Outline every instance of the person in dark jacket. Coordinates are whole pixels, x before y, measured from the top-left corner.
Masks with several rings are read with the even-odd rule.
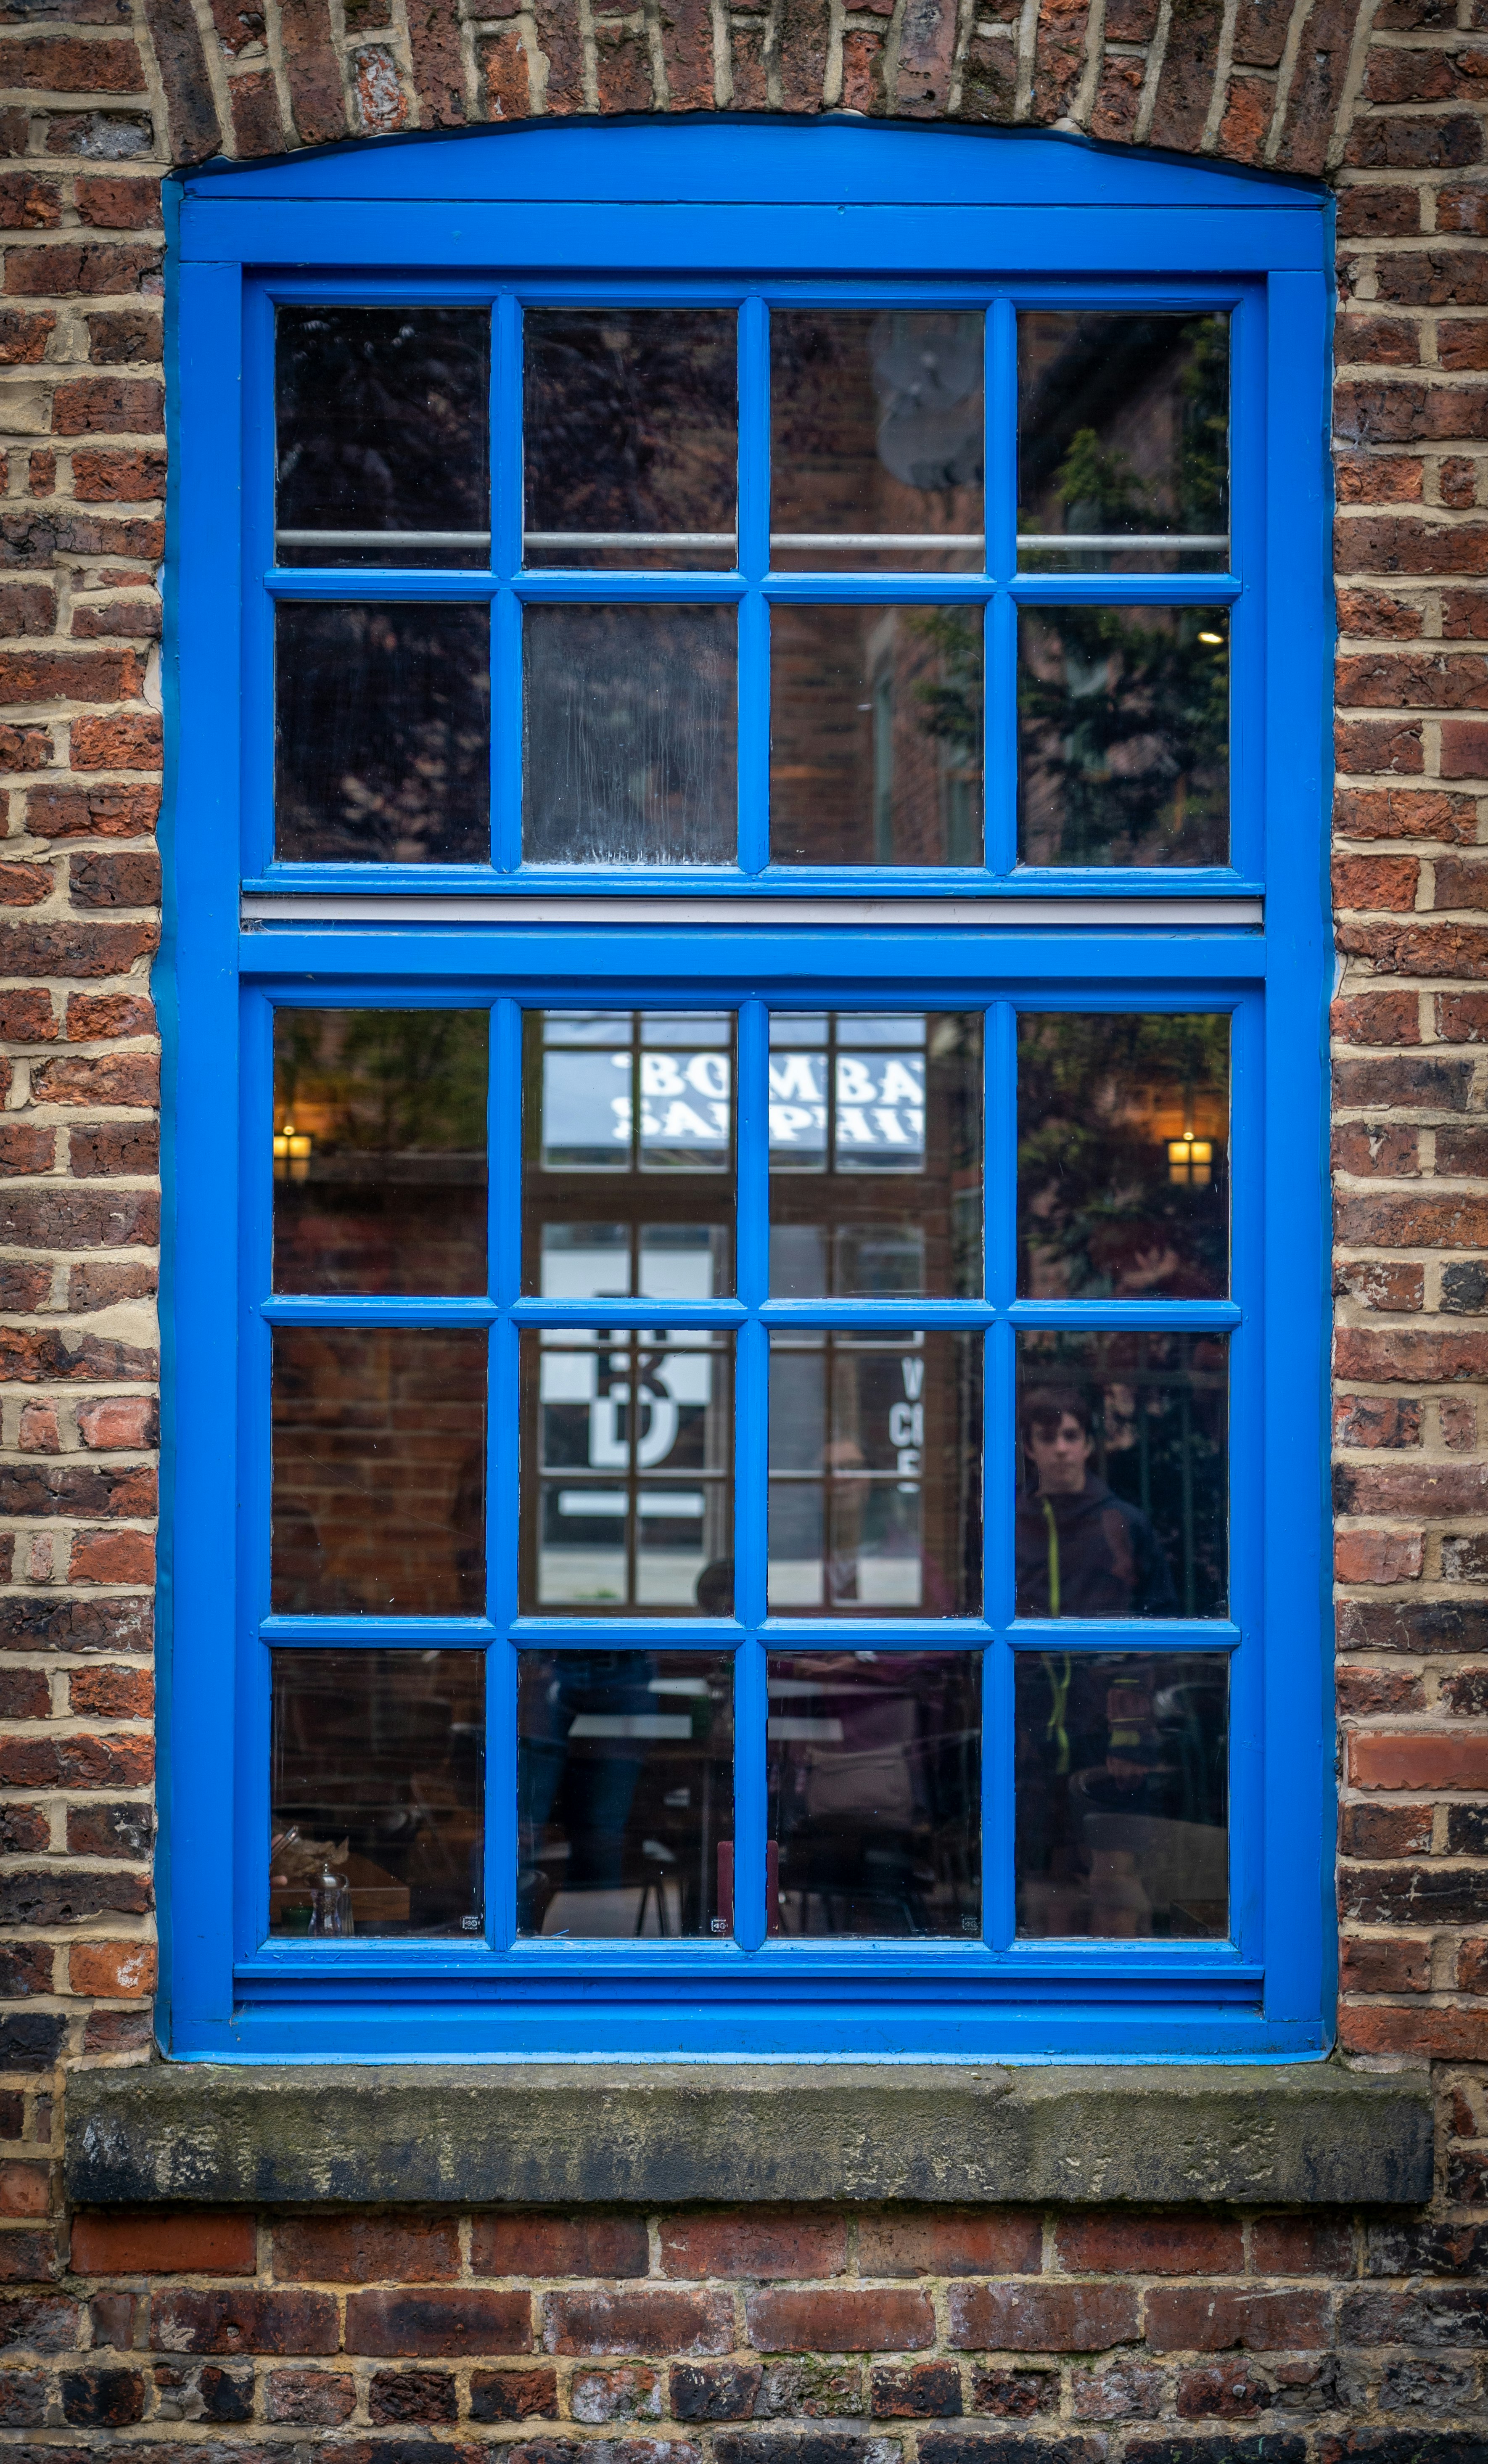
[[[1165,1616],[1178,1613],[1170,1567],[1147,1515],[1113,1492],[1089,1467],[1094,1446],[1090,1405],[1078,1388],[1047,1386],[1030,1390],[1021,1400],[1018,1419],[1021,1448],[1035,1478],[1018,1495],[1016,1527],[1017,1612],[1031,1617]]]

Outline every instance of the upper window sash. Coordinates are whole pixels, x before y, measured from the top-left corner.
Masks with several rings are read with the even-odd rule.
[[[890,279],[829,284],[392,282],[341,276],[251,281],[246,296],[244,871],[249,891],[551,891],[809,894],[1159,895],[1258,890],[1261,884],[1266,509],[1265,295],[1257,283],[906,284]],[[487,310],[492,317],[489,403],[490,533],[455,564],[300,562],[314,548],[304,531],[274,547],[274,319],[317,306]],[[719,311],[737,322],[737,562],[711,548],[697,569],[553,561],[577,549],[524,536],[523,317],[604,309]],[[1209,571],[1090,571],[1109,551],[1067,557],[1018,544],[1018,318],[1225,319],[1229,343],[1229,558],[1204,549],[1182,560]],[[925,554],[833,556],[790,551],[771,507],[771,320],[864,313],[982,319],[985,346],[985,545],[955,556],[960,570],[927,571]],[[975,823],[943,836],[940,863],[817,862],[821,847],[772,849],[771,729],[780,719],[780,667],[793,634],[827,641],[836,621],[864,638],[873,607],[923,631],[932,612],[979,654],[984,713],[981,850]],[[648,847],[617,849],[641,860],[571,866],[549,861],[555,833],[534,828],[534,781],[523,752],[523,647],[553,645],[546,666],[561,680],[573,653],[558,609],[626,610],[664,666],[696,669],[696,639],[714,662],[713,699],[736,735],[737,861],[717,809],[703,861],[667,866]],[[489,781],[492,863],[465,860],[485,836],[482,813],[453,842],[454,862],[332,860],[283,826],[275,858],[274,635],[280,627],[279,682],[345,663],[341,635],[367,625],[330,609],[407,609],[387,627],[395,663],[440,664],[457,638],[472,692],[490,655],[489,743],[469,756],[471,809]],[[1059,743],[1067,714],[1057,678],[1097,640],[1114,676],[1132,665],[1122,626],[1161,666],[1165,627],[1180,637],[1179,681],[1206,657],[1229,669],[1228,774],[1204,788],[1219,817],[1191,836],[1194,862],[1111,862],[1109,841],[1083,863],[1079,830],[1067,831],[1069,861],[1047,862],[1019,807],[1019,698],[1025,776],[1031,766],[1028,704],[1042,694],[1044,743]],[[877,715],[864,724],[864,804],[878,792]],[[531,714],[542,742],[554,725],[551,709]],[[714,745],[716,767],[734,766],[733,747]],[[1106,464],[1130,466],[1118,433]],[[1177,761],[1193,751],[1191,710]],[[1135,722],[1127,709],[1115,733],[1129,741]]]

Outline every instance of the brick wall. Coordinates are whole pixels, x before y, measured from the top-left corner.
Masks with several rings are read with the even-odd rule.
[[[0,856],[0,2436],[37,2455],[442,2457],[497,2436],[550,2464],[597,2440],[591,2464],[965,2464],[976,2423],[1003,2464],[1125,2452],[1133,2464],[1278,2464],[1480,2455],[1488,2235],[1488,509],[1487,0],[654,0],[614,15],[577,0],[0,0],[0,756],[9,840]],[[1436,2060],[1441,2086],[1440,2193],[1430,2218],[722,2217],[66,2220],[54,2189],[62,2063],[148,2058],[153,1952],[150,1683],[157,1203],[150,959],[157,939],[158,597],[163,505],[160,171],[172,164],[542,112],[832,108],[1036,123],[1332,178],[1339,189],[1338,1422],[1345,2045],[1360,2056]]]

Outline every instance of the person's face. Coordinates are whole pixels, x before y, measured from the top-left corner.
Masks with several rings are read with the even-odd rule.
[[[1083,1489],[1092,1447],[1091,1439],[1072,1413],[1064,1412],[1056,1425],[1030,1423],[1027,1434],[1028,1446],[1036,1466],[1039,1494],[1074,1494]]]

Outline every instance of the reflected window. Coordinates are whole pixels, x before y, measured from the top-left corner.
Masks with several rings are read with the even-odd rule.
[[[898,1614],[933,1617],[977,1615],[982,1595],[980,1553],[981,1358],[979,1336],[906,1330],[902,1334],[772,1332],[770,1372],[768,1597],[771,1613]]]
[[[1228,1661],[1222,1654],[1041,1652],[1016,1654],[1018,1931],[1022,1937],[1222,1938],[1229,1930],[1228,1824]]]
[[[526,1610],[571,1606],[594,1615],[642,1609],[653,1614],[730,1614],[733,1603],[733,1338],[693,1331],[650,1333],[531,1331],[522,1337],[522,1410],[529,1470],[523,1485],[522,1595]]]
[[[1015,1535],[1017,1615],[1033,1618],[1221,1617],[1227,1604],[1228,1510],[1227,1455],[1228,1352],[1223,1334],[1039,1332],[1018,1335],[1018,1451],[1019,1469]]]
[[[878,1014],[773,1014],[770,1026],[771,1290],[781,1297],[972,1295],[981,1290],[982,1018],[977,1012]]]
[[[971,571],[983,565],[983,317],[981,311],[775,311],[771,319],[772,412],[772,561],[778,569]]]
[[[491,545],[488,474],[490,313],[486,308],[394,308],[323,304],[305,307],[281,305],[276,312],[276,561],[282,565],[485,566]]]
[[[771,861],[789,865],[979,866],[982,861],[982,611],[978,608],[776,605],[771,613]]]
[[[1018,1021],[1018,1290],[1035,1298],[1219,1298],[1229,1291],[1229,1018],[1222,1015],[1106,1013],[1023,1014]]]
[[[273,1507],[272,1605],[276,1612],[480,1616],[484,1609],[486,1335],[482,1330],[280,1327],[273,1331]]]
[[[275,854],[280,862],[490,864],[490,610],[483,605],[421,603],[349,604],[280,602],[275,615]]]
[[[1229,557],[1229,321],[1227,316],[1036,310],[1019,315],[1019,557],[1026,570],[1120,572],[1224,570]]]
[[[1018,857],[1027,866],[1190,866],[1225,864],[1229,853],[1229,616],[1227,608],[1134,609],[1092,606],[1019,609],[1018,735]]]
[[[725,1655],[578,1650],[521,1653],[518,1713],[518,1930],[523,1934],[593,1938],[696,1938],[730,1934],[733,1921],[733,1659]]]
[[[524,1290],[561,1300],[636,1296],[699,1301],[721,1296],[733,1289],[734,1014],[555,1011],[528,1014],[525,1024]]]
[[[486,1287],[487,1141],[489,1013],[483,1010],[317,1010],[281,1007],[274,1012],[274,1287],[287,1292],[480,1293]]]
[[[525,554],[528,564],[610,568],[625,565],[727,567],[735,563],[737,411],[734,314],[721,310],[611,307],[599,310],[528,310],[524,318]]]
[[[980,1659],[975,1654],[860,1652],[775,1655],[767,1661],[769,1817],[777,1862],[771,1929],[790,1936],[885,1935],[975,1936],[980,1932]]]
[[[736,614],[732,606],[624,605],[531,605],[525,613],[524,853],[528,863],[572,867],[733,865],[736,848]]]
[[[279,1649],[273,1653],[270,1928],[272,1935],[314,1937],[472,1935],[483,1928],[486,1655],[472,1651]]]

